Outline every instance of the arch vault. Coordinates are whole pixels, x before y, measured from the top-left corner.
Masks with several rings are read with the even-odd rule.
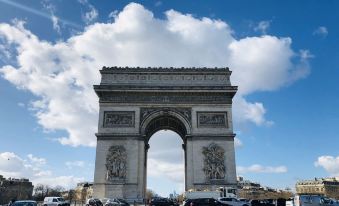
[[[183,140],[183,145],[185,156],[185,189],[208,189],[212,190],[222,186],[236,186],[236,177],[234,147],[234,136],[232,125],[232,99],[237,90],[237,86],[232,86],[230,82],[231,71],[227,68],[140,68],[104,67],[101,71],[101,84],[93,86],[99,98],[100,105],[96,155],[94,183],[94,196],[99,198],[110,197],[119,197],[142,202],[145,196],[146,188],[147,152],[149,147],[148,142],[151,136],[156,132],[162,129],[168,129],[178,133]]]

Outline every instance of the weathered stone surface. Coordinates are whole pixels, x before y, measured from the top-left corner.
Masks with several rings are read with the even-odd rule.
[[[230,84],[230,72],[228,68],[132,68],[106,67],[101,71],[102,79],[100,86],[95,84],[94,88],[99,98],[100,107],[98,128],[94,186],[94,196],[99,198],[108,197],[122,197],[133,201],[137,200],[141,201],[145,195],[148,140],[156,131],[163,129],[170,129],[177,132],[182,137],[186,159],[185,170],[186,175],[185,184],[185,189],[214,189],[220,186],[236,185],[236,177],[234,147],[234,139],[232,119],[232,99],[238,88]],[[122,147],[125,167],[121,170],[123,175],[116,171],[117,158],[112,158],[112,152]]]

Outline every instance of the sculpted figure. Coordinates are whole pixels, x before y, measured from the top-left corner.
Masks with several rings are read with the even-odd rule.
[[[107,171],[106,178],[108,180],[116,180],[125,179],[126,177],[126,167],[127,153],[125,147],[120,145],[114,145],[109,148],[109,150],[106,159],[106,167]]]
[[[212,142],[209,146],[205,147],[203,147],[202,152],[205,157],[204,160],[204,168],[203,168],[205,175],[207,179],[224,179],[225,175],[224,156],[224,149],[216,144]]]

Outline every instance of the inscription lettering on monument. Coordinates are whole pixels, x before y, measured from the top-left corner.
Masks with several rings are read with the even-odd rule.
[[[121,127],[134,127],[135,117],[135,112],[133,111],[108,111],[104,112],[104,122],[103,126],[108,128]]]
[[[204,156],[204,165],[203,170],[205,174],[207,180],[217,180],[224,179],[225,175],[224,154],[225,152],[223,148],[214,143],[212,143],[208,146],[202,148],[202,152]]]
[[[198,127],[221,127],[228,128],[227,117],[227,112],[197,112]]]
[[[110,181],[119,180],[124,180],[126,177],[127,153],[125,147],[120,145],[115,145],[110,147],[106,158],[106,167],[107,171],[106,176],[106,180]]]
[[[173,73],[175,74],[160,74],[162,75],[156,74],[108,74],[103,78],[103,82],[108,83],[117,83],[129,81],[134,83],[143,84],[146,79],[149,82],[159,83],[160,80],[162,85],[163,84],[174,83],[174,81],[177,83],[185,84],[189,84],[193,82],[199,82],[202,84],[212,84],[216,85],[225,84],[225,82],[229,82],[229,78],[227,74],[213,74],[205,75],[207,74],[197,75],[180,75]]]

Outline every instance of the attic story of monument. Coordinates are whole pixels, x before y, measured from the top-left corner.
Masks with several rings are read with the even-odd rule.
[[[236,176],[234,146],[234,137],[232,119],[232,100],[237,90],[237,86],[232,86],[230,81],[231,71],[227,68],[141,68],[103,67],[101,71],[101,85],[94,85],[94,89],[99,98],[100,105],[96,155],[94,186],[94,196],[99,198],[110,197],[119,197],[138,201],[142,201],[145,197],[147,182],[147,155],[149,147],[148,141],[154,133],[160,130],[166,129],[174,131],[182,138],[185,163],[185,190],[192,189],[207,189],[214,190],[221,186],[236,186]]]

